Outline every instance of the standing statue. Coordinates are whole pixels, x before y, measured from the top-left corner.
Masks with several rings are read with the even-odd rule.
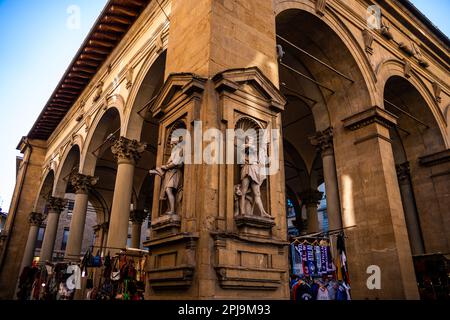
[[[160,200],[164,200],[167,201],[167,210],[165,214],[172,215],[176,214],[175,208],[176,198],[182,187],[182,168],[184,164],[184,150],[181,143],[184,139],[181,137],[172,137],[170,141],[171,148],[172,148],[170,157],[166,165],[150,170],[149,173],[160,176],[162,181],[160,196]]]
[[[252,204],[257,206],[260,212],[262,217],[269,218],[273,218],[265,210],[262,202],[260,188],[266,178],[261,164],[259,163],[257,155],[257,148],[256,144],[252,142],[253,137],[246,136],[245,143],[243,147],[245,155],[245,162],[241,166],[240,201],[240,211],[241,215],[249,214],[253,214],[252,212],[248,212],[247,200],[249,188],[251,191]]]

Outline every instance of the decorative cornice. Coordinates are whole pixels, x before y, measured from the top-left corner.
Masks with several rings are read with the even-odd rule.
[[[97,177],[88,176],[83,174],[77,173],[75,173],[70,175],[70,182],[74,189],[75,189],[75,193],[80,194],[87,194],[92,187],[97,184],[99,178]]]
[[[427,155],[425,156],[419,157],[419,161],[420,165],[427,167],[445,163],[450,162],[450,149],[446,149],[446,150],[434,153],[434,154]]]
[[[45,216],[41,213],[35,212],[31,212],[28,218],[28,222],[29,222],[31,226],[40,226],[44,220],[45,218]]]
[[[376,123],[385,126],[386,128],[390,128],[396,126],[398,117],[391,113],[375,105],[374,107],[358,113],[347,118],[343,120],[344,126],[346,128],[353,131],[362,128],[371,124]]]
[[[47,207],[49,211],[49,212],[56,213],[60,214],[64,209],[66,205],[67,201],[66,199],[54,197],[49,197],[47,200]]]
[[[262,72],[258,67],[251,67],[249,68],[239,68],[226,70],[215,75],[212,79],[218,92],[228,91],[233,92],[239,89],[243,85],[241,84],[250,83],[258,88],[258,90],[263,93],[264,99],[270,103],[270,107],[278,111],[283,111],[286,103],[286,99],[279,90]]]
[[[333,129],[334,128],[330,127],[323,131],[319,131],[313,136],[309,138],[312,145],[316,147],[318,151],[322,154],[322,156],[330,154],[330,153],[333,154]]]
[[[158,118],[167,112],[171,101],[172,101],[177,97],[183,94],[189,96],[195,93],[203,93],[207,79],[192,73],[171,73],[165,82],[153,104],[149,107],[151,112],[154,117]]]
[[[141,154],[146,150],[146,144],[141,143],[136,140],[131,140],[124,137],[120,137],[114,144],[111,148],[111,150],[114,156],[119,163],[124,162],[129,162],[133,164],[137,163],[141,157]]]

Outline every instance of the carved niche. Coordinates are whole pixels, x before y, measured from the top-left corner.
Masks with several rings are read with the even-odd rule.
[[[282,211],[277,200],[277,186],[280,182],[276,173],[261,177],[258,169],[267,161],[261,161],[265,156],[270,158],[278,142],[272,138],[276,136],[272,129],[276,131],[280,113],[284,110],[285,99],[274,85],[263,74],[257,67],[227,70],[213,77],[216,90],[219,94],[219,113],[226,129],[235,132],[233,163],[225,165],[223,188],[219,189],[219,199],[222,199],[224,211],[220,213],[217,219],[217,231],[211,232],[214,242],[214,265],[218,281],[222,289],[246,290],[250,289],[277,290],[282,285],[287,257],[286,243],[278,232],[277,224],[281,222]],[[238,139],[238,130],[245,131],[250,130],[249,135],[255,134],[252,138],[247,138],[245,134]],[[257,157],[252,160],[249,156],[256,146]],[[261,148],[267,142],[266,154],[260,154]],[[270,139],[260,139],[263,132],[268,133]],[[260,194],[257,200],[255,192]]]
[[[150,250],[146,266],[150,287],[150,293],[157,291],[172,289],[183,290],[191,287],[196,269],[196,257],[198,236],[197,221],[195,203],[186,201],[185,194],[195,194],[196,186],[190,183],[185,183],[186,179],[190,179],[194,173],[193,165],[184,165],[184,160],[177,166],[172,163],[176,157],[173,152],[175,147],[180,145],[179,136],[176,135],[178,129],[184,129],[192,132],[192,124],[194,120],[198,119],[201,99],[207,79],[202,78],[192,74],[183,73],[170,75],[152,104],[149,108],[149,112],[159,121],[159,128],[156,164],[151,173],[155,176],[151,223],[151,239],[143,244]],[[171,188],[175,201],[172,211],[168,201],[165,186],[167,182]],[[175,142],[174,137],[179,137]],[[177,170],[168,172],[173,169]],[[167,178],[163,177],[167,174]]]
[[[263,124],[248,116],[243,116],[238,114],[235,126],[235,146],[236,163],[234,169],[235,169],[234,196],[234,212],[236,225],[246,233],[251,233],[253,228],[265,229],[269,230],[275,225],[273,217],[267,212],[269,201],[268,196],[269,194],[268,185],[264,162],[267,158],[267,141],[262,141],[262,130],[266,129]],[[244,136],[238,134],[243,132]],[[266,143],[266,145],[261,144]]]
[[[169,230],[172,233],[177,233],[181,225],[182,204],[183,196],[184,166],[184,160],[183,131],[187,129],[184,120],[178,120],[167,129],[166,140],[164,145],[163,164],[154,169],[150,170],[150,174],[155,175],[155,179],[159,179],[159,191],[158,195],[159,201],[158,209],[159,215],[152,224],[152,230],[160,233],[165,230]]]

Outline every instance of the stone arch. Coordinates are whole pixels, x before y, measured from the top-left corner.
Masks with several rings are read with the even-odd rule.
[[[95,118],[86,138],[80,161],[80,172],[87,175],[93,175],[95,171],[95,167],[97,162],[97,157],[92,153],[101,146],[109,134],[113,134],[118,135],[122,126],[122,116],[119,108],[112,105],[100,111]],[[114,125],[114,128],[110,127]]]
[[[358,67],[355,71],[360,73],[363,79],[360,84],[365,89],[363,90],[367,95],[365,105],[361,105],[360,108],[364,108],[371,105],[376,105],[377,99],[377,79],[371,63],[355,36],[334,12],[327,11],[324,16],[319,16],[316,12],[314,1],[306,0],[289,1],[279,0],[274,0],[274,12],[277,17],[284,12],[291,10],[297,10],[305,12],[315,17],[327,26],[339,39],[344,45],[349,52]],[[354,91],[360,91],[359,89]]]
[[[164,78],[166,58],[166,49],[160,53],[155,53],[149,57],[147,59],[143,64],[133,84],[126,106],[127,111],[124,118],[124,122],[125,124],[121,134],[130,139],[141,140],[141,136],[144,123],[144,113],[138,114],[152,98],[157,95],[164,82]]]
[[[55,197],[63,198],[67,188],[68,182],[68,177],[70,173],[76,170],[78,172],[79,168],[81,151],[79,144],[74,144],[73,146],[67,147],[62,159],[58,167],[58,170],[55,176],[55,182],[54,189],[53,193]]]
[[[397,170],[399,185],[402,192],[402,200],[412,249],[415,254],[430,253],[438,251],[444,251],[448,249],[448,232],[445,221],[449,218],[446,212],[446,190],[448,186],[448,179],[440,180],[439,176],[435,177],[438,168],[431,165],[422,164],[421,159],[425,156],[437,154],[447,149],[445,137],[442,133],[442,128],[427,100],[426,91],[412,75],[409,79],[394,73],[395,68],[391,68],[389,78],[385,81],[384,94],[384,108],[398,117],[396,130],[391,129],[390,133],[395,163]],[[398,107],[407,112],[410,116],[398,110]]]
[[[379,64],[377,68],[377,74],[379,81],[379,92],[381,92],[381,101],[383,101],[384,94],[384,90],[388,81],[394,77],[399,77],[410,83],[412,87],[418,92],[433,116],[439,128],[441,137],[444,141],[447,149],[450,145],[446,133],[446,122],[445,115],[436,103],[432,93],[419,76],[415,72],[411,72],[411,76],[406,79],[404,72],[404,65],[402,61],[395,59],[389,59]],[[383,102],[381,106],[386,107]]]
[[[37,198],[36,198],[33,210],[35,212],[44,213],[46,205],[47,198],[52,195],[53,190],[54,186],[55,176],[55,172],[53,169],[47,168],[44,172]]]

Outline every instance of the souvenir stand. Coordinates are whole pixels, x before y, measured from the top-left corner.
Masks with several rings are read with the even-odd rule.
[[[147,251],[135,249],[113,249],[120,251],[112,257],[109,253],[101,256],[102,249],[109,250],[113,248],[100,248],[94,256],[93,254],[95,247],[91,246],[78,262],[73,260],[54,263],[36,263],[23,269],[19,281],[16,297],[20,300],[140,300],[144,299],[145,283],[145,274],[144,267]]]
[[[317,233],[299,236],[290,238],[290,275],[291,299],[296,301],[309,300],[350,300],[350,282],[345,245],[345,237],[342,229],[322,233]]]
[[[94,264],[93,268],[85,267],[83,276],[87,279],[86,284],[80,293],[79,299],[86,300],[143,300],[145,288],[145,275],[144,266],[147,254],[146,250],[132,249],[128,248],[120,251],[113,256],[108,253],[100,259],[99,266],[96,260],[97,255],[93,257]]]

